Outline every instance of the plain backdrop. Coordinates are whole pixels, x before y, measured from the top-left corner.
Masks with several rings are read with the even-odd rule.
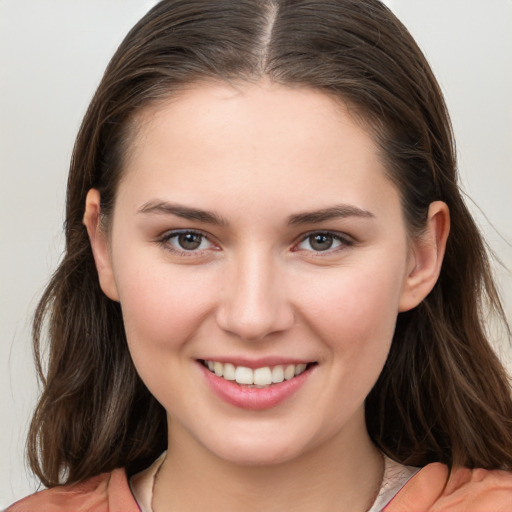
[[[24,458],[24,444],[29,417],[38,393],[31,351],[30,324],[35,305],[62,252],[62,229],[66,175],[73,143],[81,119],[108,60],[130,27],[156,2],[152,0],[0,0],[0,326],[0,509],[37,488],[37,483],[28,470]],[[512,0],[388,0],[388,4],[403,21],[427,55],[445,93],[454,124],[463,188],[472,199],[470,206],[503,266],[495,266],[508,317],[512,319],[512,99]],[[497,336],[496,347],[505,360],[510,361],[510,349]]]

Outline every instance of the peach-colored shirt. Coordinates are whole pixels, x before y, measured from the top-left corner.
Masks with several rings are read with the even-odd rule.
[[[428,465],[415,474],[382,511],[387,512],[512,512],[512,473],[495,470],[491,471],[480,469],[471,470],[463,468],[454,470],[450,478],[448,468],[439,462]],[[21,500],[8,508],[7,512],[140,512],[132,493],[124,469],[117,469],[110,473],[106,473],[90,479],[83,483],[57,487],[36,493]]]
[[[426,466],[415,475],[409,481],[384,509],[384,512],[512,512],[512,473],[504,471],[492,470],[459,468],[453,471],[449,479],[449,470],[444,464],[434,463]]]
[[[124,469],[117,469],[109,473],[104,473],[81,483],[55,487],[35,493],[19,501],[7,508],[5,512],[139,512],[139,508],[131,492]]]

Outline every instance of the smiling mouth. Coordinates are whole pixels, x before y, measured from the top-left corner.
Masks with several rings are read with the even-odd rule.
[[[300,375],[316,363],[308,363],[268,366],[253,369],[242,366],[237,366],[231,363],[224,363],[216,361],[204,360],[199,361],[213,373],[217,376],[229,381],[233,381],[240,385],[257,388],[266,388],[294,378]]]

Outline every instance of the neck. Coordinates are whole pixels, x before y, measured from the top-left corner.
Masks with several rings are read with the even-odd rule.
[[[153,512],[185,512],[201,510],[223,510],[223,512],[254,511],[264,510],[268,512],[291,510],[298,512],[315,511],[364,512],[370,508],[380,487],[383,471],[383,458],[371,442],[363,425],[356,440],[353,435],[340,434],[290,461],[266,465],[240,465],[219,458],[199,444],[178,426],[173,424],[169,429],[169,444],[167,457],[160,469],[154,487]]]

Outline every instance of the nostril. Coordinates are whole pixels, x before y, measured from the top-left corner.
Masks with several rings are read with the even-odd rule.
[[[283,332],[293,327],[295,323],[294,314],[286,304],[270,306],[269,304],[261,307],[257,307],[253,304],[247,304],[244,309],[239,304],[230,309],[226,307],[218,312],[217,317],[217,324],[223,330],[237,337],[246,341],[259,341],[273,334]]]

